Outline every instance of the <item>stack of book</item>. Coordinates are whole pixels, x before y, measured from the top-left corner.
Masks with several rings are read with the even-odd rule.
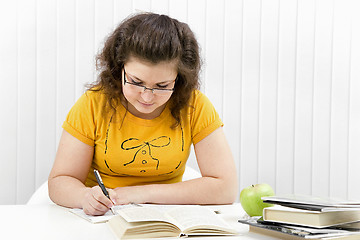
[[[264,202],[273,204],[275,205],[264,209],[262,218],[256,218],[240,219],[239,222],[248,224],[250,231],[268,235],[282,239],[360,239],[360,202],[354,202],[344,201],[327,198],[321,198],[308,196],[293,195],[275,196],[261,198]]]

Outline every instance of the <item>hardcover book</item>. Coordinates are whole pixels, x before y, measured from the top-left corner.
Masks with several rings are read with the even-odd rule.
[[[304,195],[288,194],[289,195],[262,197],[263,202],[272,204],[276,204],[286,206],[292,207],[303,208],[310,210],[320,210],[323,208],[360,208],[360,202],[355,201],[351,201],[339,199],[323,197],[320,197]]]
[[[330,228],[322,228],[322,229],[307,227],[303,227],[291,225],[275,223],[265,222],[267,221],[258,220],[251,218],[249,219],[243,219],[237,220],[241,223],[249,225],[249,231],[252,232],[269,236],[274,237],[279,239],[290,240],[315,239],[322,239],[347,240],[351,240],[360,239],[360,231],[350,231],[342,229]]]
[[[236,230],[231,228],[225,221],[209,208],[201,206],[188,206],[184,205],[164,211],[151,207],[137,207],[121,209],[117,211],[118,215],[110,219],[107,224],[109,225],[115,235],[120,239],[142,238],[165,237],[204,236],[210,236],[233,235],[238,234]]]
[[[329,207],[327,211],[313,211],[294,208],[286,207],[277,205],[272,207],[264,208],[263,213],[263,217],[264,221],[278,222],[281,223],[292,224],[306,226],[317,228],[321,228],[360,221],[360,209],[348,209],[344,210],[343,208],[338,209],[334,208],[329,209]]]

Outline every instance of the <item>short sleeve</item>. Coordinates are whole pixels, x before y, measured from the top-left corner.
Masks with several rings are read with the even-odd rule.
[[[211,133],[218,128],[223,126],[223,123],[220,118],[215,108],[208,98],[204,94],[199,91],[195,91],[193,96],[193,100],[191,108],[193,108],[191,120],[192,134],[192,140],[194,145],[199,142]]]
[[[64,122],[62,127],[73,136],[79,140],[91,146],[94,146],[95,138],[95,131],[94,110],[94,106],[92,96],[91,94],[85,93],[80,97],[71,109],[68,114]]]

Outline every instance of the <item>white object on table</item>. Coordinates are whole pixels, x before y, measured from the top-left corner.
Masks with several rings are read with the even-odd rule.
[[[93,240],[105,239],[109,240],[116,239],[106,223],[93,224],[81,218],[70,212],[68,208],[64,208],[54,204],[36,204],[34,205],[0,205],[1,219],[0,217],[1,235],[10,239],[65,239],[69,240],[74,239],[95,239]],[[221,212],[220,216],[232,226],[238,230],[241,235],[236,236],[206,237],[192,237],[191,240],[200,239],[204,240],[207,239],[215,240],[234,239],[248,240],[253,239],[276,239],[270,237],[248,232],[248,226],[237,222],[238,219],[244,215],[243,211],[240,204],[237,203],[232,205],[213,206]]]

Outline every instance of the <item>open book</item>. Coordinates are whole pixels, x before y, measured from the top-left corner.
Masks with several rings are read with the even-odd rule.
[[[233,229],[220,217],[207,207],[198,206],[185,205],[164,210],[151,207],[140,207],[124,208],[117,211],[118,215],[111,218],[108,222],[108,224],[116,236],[120,239],[142,238],[161,237],[171,237],[197,235],[234,235],[238,233]]]

